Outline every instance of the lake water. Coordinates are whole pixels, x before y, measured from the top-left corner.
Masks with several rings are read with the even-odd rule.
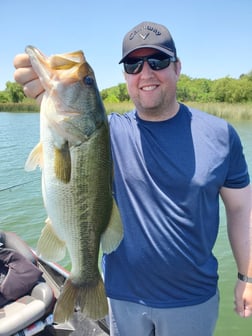
[[[39,169],[28,173],[24,171],[24,164],[32,148],[38,143],[39,137],[39,113],[8,113],[0,112],[0,119],[0,208],[0,229],[5,230],[14,231],[19,235],[31,246],[35,249],[37,240],[44,223],[46,216],[41,195],[40,176],[41,175]],[[226,226],[223,208],[222,206],[221,217],[221,222],[219,234],[215,249],[215,253],[219,261],[220,314],[215,336],[252,336],[252,318],[248,319],[240,319],[233,311],[233,290],[236,280],[236,268],[229,245],[226,232]],[[250,174],[252,177],[252,121],[244,121],[232,123],[237,130],[242,140],[249,167]],[[60,263],[69,269],[69,258],[67,257]]]

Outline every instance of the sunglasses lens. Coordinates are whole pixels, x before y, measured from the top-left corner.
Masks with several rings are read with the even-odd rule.
[[[126,73],[131,74],[137,74],[141,72],[143,67],[144,61],[147,61],[151,69],[156,71],[164,69],[168,67],[171,61],[176,61],[176,58],[165,55],[167,54],[162,53],[158,53],[156,54],[144,57],[134,58],[129,58],[125,60],[124,65],[124,69]]]
[[[144,61],[143,59],[135,58],[128,58],[124,63],[124,69],[126,73],[131,74],[136,74],[140,72],[141,72],[143,65]]]
[[[148,59],[147,61],[152,70],[156,70],[155,71],[164,69],[169,66],[170,62],[170,58],[168,57],[164,58],[166,59],[149,58]]]

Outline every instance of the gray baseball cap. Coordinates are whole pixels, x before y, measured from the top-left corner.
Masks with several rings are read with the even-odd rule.
[[[177,57],[175,44],[171,35],[168,29],[163,25],[151,22],[142,22],[135,27],[126,34],[123,41],[122,50],[122,58],[119,63],[119,64],[123,62],[131,52],[143,48],[153,48],[163,52],[172,57]]]

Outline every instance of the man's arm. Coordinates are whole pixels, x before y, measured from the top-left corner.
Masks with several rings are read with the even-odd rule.
[[[238,272],[252,279],[252,192],[251,185],[241,189],[223,188],[221,190],[221,194],[226,210],[228,235],[233,253],[237,266]],[[247,317],[252,315],[252,283],[243,281],[238,279],[236,284],[235,293],[235,310],[241,317]]]

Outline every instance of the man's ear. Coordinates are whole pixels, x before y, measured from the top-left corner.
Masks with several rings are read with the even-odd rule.
[[[175,71],[175,72],[177,76],[177,80],[178,80],[180,75],[182,66],[181,62],[179,58],[176,59],[178,60],[174,63]]]

